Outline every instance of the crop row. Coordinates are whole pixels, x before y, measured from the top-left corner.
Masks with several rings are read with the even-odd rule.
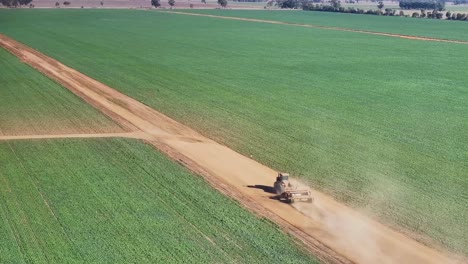
[[[70,92],[27,65],[22,63],[15,57],[0,47],[0,81],[1,85],[0,92],[0,134],[11,135],[76,133],[93,132],[118,132],[123,130],[116,125],[108,118],[91,107]]]
[[[0,232],[1,238],[0,263],[94,263],[98,262],[125,263],[261,263],[275,262],[288,263],[314,263],[314,259],[274,225],[255,216],[207,185],[203,180],[170,161],[151,147],[135,140],[113,139],[69,140],[14,141],[0,144],[1,169],[0,174]]]

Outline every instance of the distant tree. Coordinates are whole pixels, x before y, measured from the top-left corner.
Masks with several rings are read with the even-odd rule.
[[[193,6],[195,5],[191,4],[188,6],[192,9],[195,7]]]
[[[64,0],[63,5],[68,6],[72,3],[68,1],[65,1]]]
[[[405,16],[404,12],[401,10],[400,9],[399,16],[403,17],[404,16]]]
[[[104,4],[103,0],[102,2],[101,0],[100,5],[103,6]]]
[[[395,16],[396,11],[395,9],[387,8],[386,7],[384,15],[387,16]]]
[[[157,8],[161,6],[160,1],[161,0],[151,0],[151,5]]]
[[[412,17],[414,18],[418,18],[420,16],[418,12],[414,12],[413,14],[412,12]]]
[[[331,0],[330,3],[335,9],[339,9],[341,6],[341,2],[338,0]]]
[[[206,4],[206,0],[201,0],[202,3]]]
[[[168,0],[168,5],[169,3],[171,10],[175,4],[175,0]]]
[[[0,3],[5,6],[8,7],[16,7],[30,4],[33,1],[31,0],[0,0]]]
[[[448,11],[446,13],[446,18],[450,20],[451,18],[451,13],[452,12]]]
[[[276,6],[283,9],[296,9],[301,7],[301,2],[298,0],[276,0]]]
[[[55,7],[59,7],[60,5],[59,1],[58,3],[57,1],[55,4]]]
[[[383,10],[381,9],[384,7],[384,3],[381,1],[379,1],[377,6],[379,10]]]
[[[268,0],[266,4],[267,9],[268,8],[271,8],[272,7],[274,3],[273,0]]]
[[[227,0],[218,0],[217,2],[221,7],[226,8],[227,4],[228,4]]]
[[[424,9],[421,9],[421,13],[420,16],[421,18],[425,18],[426,17],[426,13]]]
[[[457,20],[466,20],[466,14],[462,13],[457,13],[457,18],[456,16]]]

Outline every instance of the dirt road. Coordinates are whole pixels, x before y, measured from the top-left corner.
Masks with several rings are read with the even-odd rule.
[[[110,138],[114,137],[125,138],[148,139],[149,139],[148,134],[141,132],[130,132],[128,133],[108,133],[86,134],[63,134],[41,135],[20,135],[10,136],[0,135],[0,141],[11,140],[19,140],[40,139],[46,139],[69,138]]]
[[[317,25],[311,24],[304,24],[271,20],[257,19],[250,18],[234,17],[214,15],[196,13],[192,13],[175,11],[158,11],[162,12],[183,15],[200,16],[207,17],[234,20],[253,22],[284,25],[303,27],[314,28],[318,28],[330,30],[349,32],[382,36],[400,38],[412,40],[428,41],[439,42],[451,43],[464,44],[468,44],[468,41],[459,40],[455,40],[436,38],[398,34],[381,32],[355,29],[338,27]]]
[[[0,45],[49,77],[60,83],[94,106],[110,116],[117,122],[133,131],[141,131],[147,134],[146,140],[179,162],[201,175],[218,190],[238,200],[246,207],[258,214],[270,218],[299,239],[316,255],[325,263],[453,263],[452,259],[438,252],[359,214],[328,196],[314,191],[315,203],[311,205],[300,205],[296,208],[271,199],[271,195],[262,190],[262,186],[271,186],[277,173],[269,168],[207,138],[145,105],[42,54],[5,36],[0,35]]]

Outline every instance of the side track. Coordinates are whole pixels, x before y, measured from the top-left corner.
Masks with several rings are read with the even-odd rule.
[[[269,20],[249,18],[235,17],[215,15],[195,13],[182,12],[178,11],[157,11],[162,12],[176,14],[184,15],[199,16],[215,18],[223,19],[244,21],[262,23],[274,24],[294,26],[301,27],[316,28],[339,31],[350,32],[382,36],[415,40],[425,41],[440,42],[451,43],[464,44],[468,44],[468,41],[458,40],[454,40],[438,38],[425,37],[419,36],[407,35],[374,31],[346,28],[329,26],[325,26],[313,24],[304,24],[298,23]]]
[[[121,124],[132,130],[144,132],[146,141],[158,148],[172,158],[205,178],[210,184],[223,193],[237,200],[256,214],[270,219],[294,236],[324,263],[453,263],[453,260],[440,253],[378,223],[337,202],[332,198],[319,192],[313,192],[316,202],[311,205],[300,205],[296,208],[271,199],[271,194],[265,192],[261,187],[272,186],[276,172],[269,168],[209,139],[147,106],[33,49],[0,34],[0,45],[50,78],[55,80]]]
[[[60,134],[54,135],[56,134],[48,135],[26,135],[8,136],[4,136],[0,135],[0,141],[11,140],[19,140],[42,139],[46,139],[69,138],[111,138],[113,137],[126,138],[147,139],[148,137],[146,133],[138,132],[131,132],[127,133],[109,133],[87,134]]]

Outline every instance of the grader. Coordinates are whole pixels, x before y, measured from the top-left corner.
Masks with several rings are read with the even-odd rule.
[[[285,173],[279,172],[275,182],[274,183],[273,187],[280,200],[291,204],[297,201],[312,203],[313,199],[311,192],[309,188],[299,188],[293,185],[289,180],[289,174]]]

